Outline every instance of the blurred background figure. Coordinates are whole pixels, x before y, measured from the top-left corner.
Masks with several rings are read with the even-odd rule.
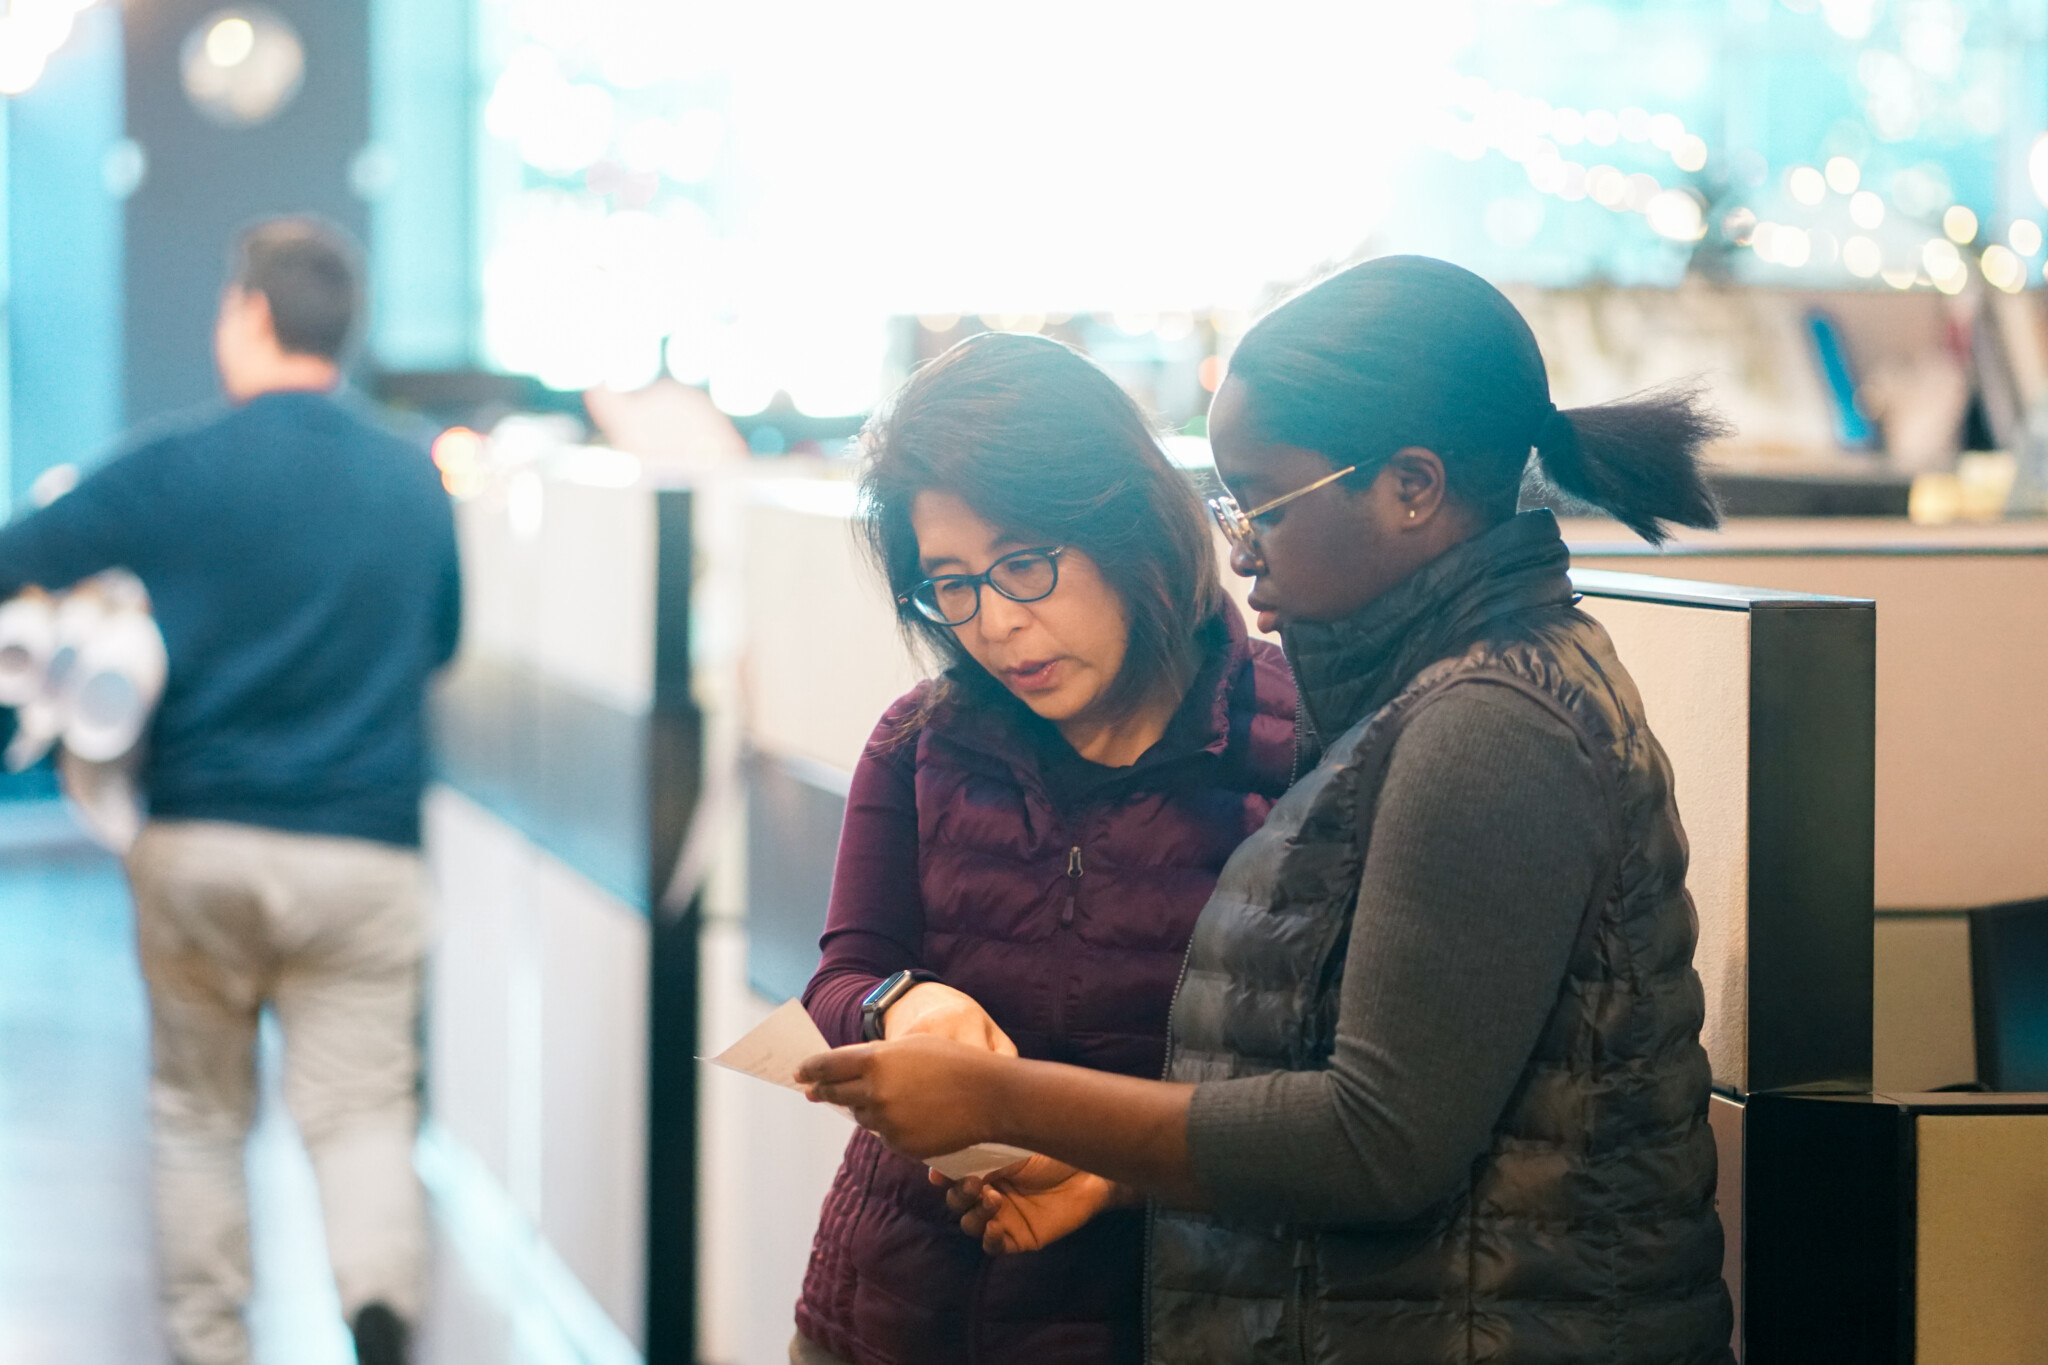
[[[57,591],[106,568],[125,567],[147,587],[170,663],[143,773],[150,819],[126,858],[153,1021],[156,1224],[169,1339],[187,1365],[240,1365],[251,1357],[242,1313],[252,1288],[243,1148],[255,1113],[259,1014],[274,1007],[286,1041],[286,1091],[319,1180],[336,1286],[364,1365],[405,1360],[407,1329],[423,1302],[424,1211],[410,1156],[417,1120],[419,985],[427,922],[418,848],[426,681],[454,650],[459,620],[458,570],[449,501],[425,452],[372,425],[340,392],[340,360],[357,326],[362,293],[355,245],[312,218],[260,222],[237,239],[215,329],[215,358],[230,410],[148,436],[43,509],[0,531],[0,599],[30,585]]]

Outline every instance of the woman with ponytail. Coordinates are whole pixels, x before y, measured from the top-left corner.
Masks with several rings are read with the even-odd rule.
[[[1166,1079],[1152,1083],[918,1040],[841,1049],[805,1063],[814,1097],[844,1104],[893,1148],[919,1156],[995,1139],[1045,1154],[1020,1168],[951,1189],[949,1200],[991,1254],[1041,1247],[1113,1205],[1149,1196],[1148,1358],[1161,1363],[1720,1365],[1730,1359],[1699,982],[1691,962],[1696,930],[1671,770],[1604,630],[1575,608],[1566,550],[1550,512],[1515,510],[1532,451],[1545,480],[1657,541],[1668,524],[1714,525],[1698,452],[1723,426],[1685,387],[1559,412],[1533,334],[1507,299],[1476,275],[1436,260],[1392,256],[1347,270],[1276,309],[1244,336],[1210,412],[1211,441],[1228,496],[1214,502],[1263,627],[1281,631],[1303,699],[1301,777],[1227,865],[1198,922],[1172,1010]]]

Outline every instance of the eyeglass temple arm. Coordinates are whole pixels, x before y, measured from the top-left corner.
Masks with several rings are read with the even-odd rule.
[[[1352,464],[1318,479],[1303,487],[1281,496],[1243,513],[1247,521],[1254,519],[1321,488],[1356,471],[1359,466]]]

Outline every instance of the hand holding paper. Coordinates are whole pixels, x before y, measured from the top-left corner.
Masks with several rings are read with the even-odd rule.
[[[1044,1156],[1032,1156],[1016,1166],[983,1178],[972,1178],[948,1184],[945,1197],[950,1210],[960,1217],[962,1230],[981,1240],[985,1253],[995,1255],[1038,1250],[1084,1226],[1104,1209],[1134,1202],[1131,1192],[1102,1178]]]
[[[823,1063],[852,1054],[872,1055],[879,1050],[916,1049],[919,1053],[933,1048],[975,1056],[976,1049],[934,1038],[913,1038],[899,1043],[874,1044],[831,1050],[799,1000],[790,1000],[773,1012],[763,1023],[709,1061],[797,1092],[809,1093],[815,1088],[799,1080],[797,1073],[807,1060]],[[1032,1154],[1003,1144],[983,1143],[963,1145],[963,1141],[899,1142],[887,1129],[874,1129],[894,1148],[921,1155],[927,1164],[951,1181],[986,1174],[1028,1157]],[[947,1093],[944,1076],[934,1074],[921,1083],[933,1085],[926,1108],[952,1112],[950,1120],[933,1126],[932,1133],[960,1127],[959,1090]],[[862,1104],[839,1104],[858,1121],[862,1119]],[[836,1097],[819,1095],[824,1102],[837,1103]],[[891,1066],[892,1075],[904,1069]],[[834,1071],[846,1068],[834,1062]],[[924,1137],[924,1132],[904,1136]]]

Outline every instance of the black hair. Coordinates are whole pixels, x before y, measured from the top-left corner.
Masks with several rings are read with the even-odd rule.
[[[1698,383],[1674,384],[1603,404],[1560,412],[1551,402],[1544,360],[1527,322],[1504,295],[1475,273],[1420,255],[1373,259],[1333,275],[1271,311],[1246,333],[1229,361],[1229,376],[1243,385],[1250,421],[1268,441],[1316,451],[1337,466],[1357,464],[1346,483],[1364,488],[1393,454],[1408,446],[1429,449],[1443,461],[1450,495],[1491,525],[1512,516],[1532,448],[1545,478],[1564,493],[1608,513],[1654,544],[1668,537],[1667,522],[1703,528],[1718,525],[1719,509],[1701,471],[1700,449],[1733,430],[1705,403]]]
[[[864,544],[898,600],[925,578],[910,511],[922,492],[950,493],[1009,538],[1025,543],[1073,546],[1093,559],[1126,608],[1129,634],[1123,666],[1102,698],[1112,713],[1134,708],[1163,687],[1183,693],[1199,666],[1204,628],[1225,606],[1211,535],[1191,480],[1169,461],[1141,410],[1111,378],[1082,354],[1055,340],[1035,335],[984,333],[958,343],[920,369],[863,430],[867,461],[860,480]],[[950,628],[933,623],[900,599],[897,616],[907,636],[947,665],[950,680],[978,685],[982,675]]]
[[[265,296],[279,345],[285,352],[339,359],[348,346],[362,307],[360,251],[342,229],[315,217],[302,215],[267,219],[244,229],[236,238],[229,262],[229,285]]]

